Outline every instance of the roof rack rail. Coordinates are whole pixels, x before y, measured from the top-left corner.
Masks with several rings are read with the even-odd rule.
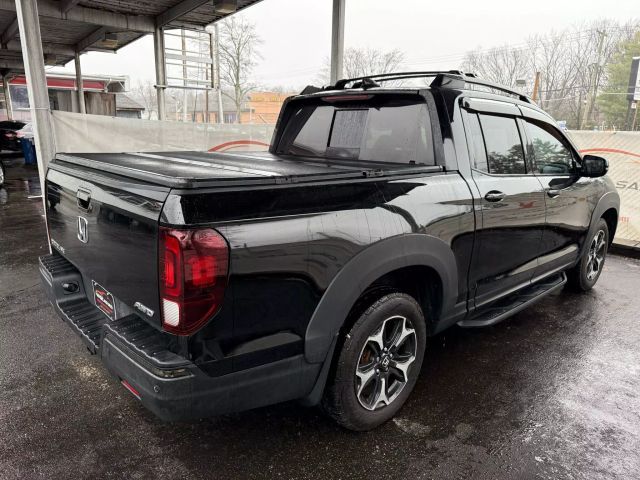
[[[351,83],[361,82],[391,81],[405,79],[429,77],[435,77],[431,85],[433,88],[456,88],[461,89],[465,88],[465,84],[478,85],[512,95],[524,102],[533,103],[533,101],[526,95],[509,87],[485,80],[480,79],[473,73],[466,73],[459,70],[449,70],[447,71],[423,71],[392,73],[379,74],[340,80],[333,86],[325,87],[325,90],[341,90]]]
[[[467,73],[464,79],[465,83],[487,87],[496,90],[516,96],[520,100],[527,103],[534,103],[532,99],[528,96],[510,87],[489,81],[480,79],[476,77],[469,77]]]
[[[458,70],[452,70],[448,71],[419,71],[411,72],[391,73],[377,74],[338,80],[334,86],[329,87],[338,90],[344,89],[349,83],[360,81],[367,79],[375,81],[377,79],[385,81],[393,80],[397,79],[394,77],[405,78],[415,78],[435,76],[441,73],[445,73],[462,75],[463,73]]]

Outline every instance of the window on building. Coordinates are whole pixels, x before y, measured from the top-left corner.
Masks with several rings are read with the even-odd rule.
[[[224,123],[228,123],[226,124],[232,123],[236,123],[237,121],[237,116],[236,112],[231,112],[229,113],[225,112],[224,115]]]

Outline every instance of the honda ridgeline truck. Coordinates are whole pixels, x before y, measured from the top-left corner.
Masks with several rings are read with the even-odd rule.
[[[582,156],[554,120],[524,95],[458,71],[384,75],[340,81],[328,88],[309,87],[284,103],[268,153],[228,153],[177,152],[105,154],[58,154],[47,170],[46,209],[53,254],[40,258],[41,281],[56,311],[118,380],[145,406],[165,420],[205,417],[296,399],[320,405],[343,426],[356,430],[369,430],[394,416],[414,388],[423,362],[427,337],[454,325],[473,328],[493,325],[567,284],[585,292],[596,284],[619,219],[619,199],[602,157]]]

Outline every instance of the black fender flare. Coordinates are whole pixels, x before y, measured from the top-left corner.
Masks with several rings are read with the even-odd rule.
[[[417,266],[426,266],[436,271],[442,282],[443,297],[442,310],[443,314],[453,310],[458,293],[458,282],[457,263],[451,247],[441,239],[425,234],[408,234],[382,240],[371,245],[351,259],[338,273],[331,282],[316,308],[306,329],[305,342],[305,356],[308,362],[317,363],[325,360],[335,337],[337,336],[351,309],[364,291],[376,280],[386,274],[404,267]]]
[[[608,191],[600,198],[593,211],[587,236],[586,237],[580,253],[581,258],[588,245],[588,240],[594,235],[599,220],[607,210],[614,209],[619,217],[620,205],[620,198],[617,191]],[[610,237],[610,241],[614,240]]]

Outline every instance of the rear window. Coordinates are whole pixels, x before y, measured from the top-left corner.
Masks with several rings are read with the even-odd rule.
[[[293,104],[289,107],[294,109],[277,149],[278,153],[291,155],[381,162],[426,164],[435,166],[435,161],[431,125],[426,103],[418,97],[404,98],[387,98],[381,99],[374,96],[372,100],[361,102],[343,102],[329,103],[320,99],[300,105]]]

